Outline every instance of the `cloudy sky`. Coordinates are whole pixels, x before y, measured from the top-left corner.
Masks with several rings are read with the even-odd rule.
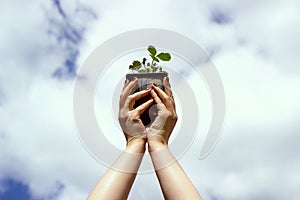
[[[180,1],[163,0],[142,2],[137,0],[125,1],[73,1],[69,0],[35,1],[11,1],[1,1],[0,36],[0,199],[6,200],[49,199],[54,200],[85,199],[92,188],[106,170],[106,167],[97,162],[82,146],[75,128],[73,117],[72,102],[73,88],[77,70],[96,47],[111,37],[126,31],[142,28],[160,28],[172,30],[185,35],[199,44],[207,51],[219,72],[222,79],[226,95],[226,118],[221,138],[213,152],[202,161],[197,158],[204,137],[198,136],[192,146],[179,161],[200,192],[204,199],[210,200],[261,199],[288,199],[295,200],[299,198],[300,172],[299,142],[300,138],[300,92],[300,38],[300,2],[296,0],[255,0],[251,1],[229,0],[198,1],[194,0]],[[129,199],[163,199],[160,189],[154,173],[138,175]]]

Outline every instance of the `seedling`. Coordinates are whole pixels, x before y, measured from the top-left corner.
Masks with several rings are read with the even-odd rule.
[[[163,90],[164,90],[163,79],[168,76],[168,73],[162,69],[163,68],[157,64],[161,61],[171,61],[171,56],[169,53],[163,52],[158,53],[156,49],[153,45],[149,45],[147,49],[151,58],[149,62],[145,57],[142,61],[134,60],[129,67],[132,73],[126,74],[126,79],[131,80],[134,78],[138,78],[138,84],[132,93],[133,93],[149,88],[151,88],[152,84],[155,84]],[[158,112],[157,108],[155,104],[147,109],[141,114],[140,118],[145,126],[148,127],[150,126],[156,117]],[[135,108],[152,98],[153,96],[149,95],[135,101],[134,108]]]
[[[171,59],[171,55],[168,53],[163,52],[157,53],[157,52],[156,48],[152,45],[149,45],[147,49],[152,60],[149,62],[146,61],[148,60],[144,57],[142,61],[134,60],[130,66],[129,67],[130,71],[131,69],[134,74],[134,72],[143,73],[148,73],[161,72],[168,73],[165,71],[163,71],[162,67],[157,65],[158,62],[163,61],[170,61]]]

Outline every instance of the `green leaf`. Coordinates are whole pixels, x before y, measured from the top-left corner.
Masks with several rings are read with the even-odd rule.
[[[165,61],[169,61],[171,59],[171,55],[168,53],[163,53],[163,52],[157,55],[157,56],[160,60]]]
[[[129,69],[133,70],[134,69],[133,65],[129,65]]]
[[[148,51],[149,51],[151,55],[155,56],[157,52],[154,46],[150,45],[148,47]]]
[[[141,67],[142,66],[141,62],[137,61],[133,61],[132,66],[132,70],[139,70]]]
[[[151,66],[151,70],[152,72],[156,72],[158,68],[159,67]]]
[[[151,57],[154,61],[159,62],[159,59],[156,57],[150,54]]]
[[[148,71],[145,69],[141,69],[137,71],[140,73],[146,73]]]
[[[141,66],[141,62],[139,61],[133,61],[132,65],[135,67]]]

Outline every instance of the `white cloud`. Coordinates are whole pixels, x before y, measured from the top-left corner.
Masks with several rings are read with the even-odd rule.
[[[297,67],[300,63],[299,55],[299,25],[299,5],[298,1],[289,1],[273,3],[269,1],[258,1],[247,3],[233,0],[225,4],[224,1],[201,2],[193,1],[178,2],[164,1],[154,1],[143,3],[136,1],[109,3],[94,1],[90,3],[98,16],[98,20],[91,22],[80,48],[81,52],[78,62],[82,63],[89,53],[102,42],[114,35],[128,30],[147,27],[166,28],[185,34],[204,46],[209,51],[216,51],[213,58],[223,80],[227,98],[227,118],[222,137],[213,153],[206,160],[196,160],[202,143],[200,136],[185,157],[180,160],[189,175],[205,198],[210,200],[213,195],[220,199],[297,199],[297,188],[300,182],[298,169],[297,146],[299,129],[297,125],[299,116],[299,72]],[[35,1],[23,3],[11,1],[1,5],[2,16],[0,23],[7,28],[0,33],[0,123],[0,179],[12,177],[28,184],[34,196],[48,196],[63,185],[64,187],[57,199],[84,199],[105,169],[90,156],[81,145],[74,127],[72,112],[72,99],[73,81],[59,81],[51,78],[52,70],[64,61],[64,55],[46,54],[44,50],[54,42],[44,34],[47,29],[44,12],[50,4],[44,4],[44,10]],[[139,175],[131,195],[131,199],[152,198],[162,198],[155,175]],[[230,16],[231,22],[221,25],[210,22],[210,11],[215,8]],[[80,2],[73,4],[65,0],[62,5],[70,14]]]
[[[286,73],[299,73],[299,59],[295,59],[294,54],[300,51],[299,46],[299,41],[298,36],[300,32],[300,28],[297,25],[300,19],[299,10],[300,5],[299,1],[288,1],[286,2],[278,1],[272,4],[269,2],[265,3],[261,3],[250,9],[241,11],[236,14],[236,21],[235,25],[240,37],[248,42],[255,47],[257,52],[268,59],[268,62],[273,63],[278,68]],[[253,12],[254,8],[256,12]]]
[[[0,138],[1,148],[0,179],[12,178],[28,185],[34,197],[46,197],[51,195],[63,185],[64,189],[63,195],[67,198],[69,194],[65,194],[66,191],[78,191],[71,195],[83,194],[87,195],[89,190],[98,179],[93,173],[104,169],[93,164],[95,162],[82,147],[74,127],[72,112],[72,101],[73,81],[60,81],[52,79],[51,74],[63,61],[62,55],[55,55],[48,49],[53,44],[47,33],[47,20],[42,5],[34,2],[28,2],[23,5],[12,1],[0,7],[3,14],[1,23],[6,31],[1,33],[1,55],[0,86],[1,96],[0,119]],[[85,162],[86,168],[80,167]],[[1,184],[1,188],[6,187]]]

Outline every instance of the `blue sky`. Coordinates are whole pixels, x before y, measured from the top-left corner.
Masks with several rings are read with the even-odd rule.
[[[4,181],[4,183],[7,187],[7,189],[1,195],[1,199],[6,200],[18,199],[21,200],[26,200],[30,199],[30,193],[28,188],[26,185],[19,182],[17,182],[13,180],[6,180],[8,181]]]
[[[91,189],[105,171],[106,168],[93,159],[81,144],[74,127],[72,104],[73,85],[77,69],[97,46],[109,38],[122,32],[140,28],[164,28],[176,31],[189,37],[201,45],[209,53],[219,72],[224,85],[227,101],[226,119],[222,137],[213,152],[204,160],[196,159],[204,136],[200,135],[180,162],[205,199],[211,200],[254,199],[297,199],[299,195],[298,189],[300,184],[299,157],[299,121],[300,53],[299,1],[295,0],[280,1],[276,0],[251,1],[229,0],[225,2],[221,0],[203,1],[190,0],[175,3],[170,0],[143,2],[137,0],[129,1],[61,1],[57,0],[41,2],[32,0],[24,2],[14,0],[1,3],[0,36],[0,200],[51,199],[55,200],[76,199],[85,199]],[[146,174],[138,176],[129,199],[163,199],[154,174]],[[191,82],[198,84],[191,76]],[[202,103],[203,108],[208,104]]]

